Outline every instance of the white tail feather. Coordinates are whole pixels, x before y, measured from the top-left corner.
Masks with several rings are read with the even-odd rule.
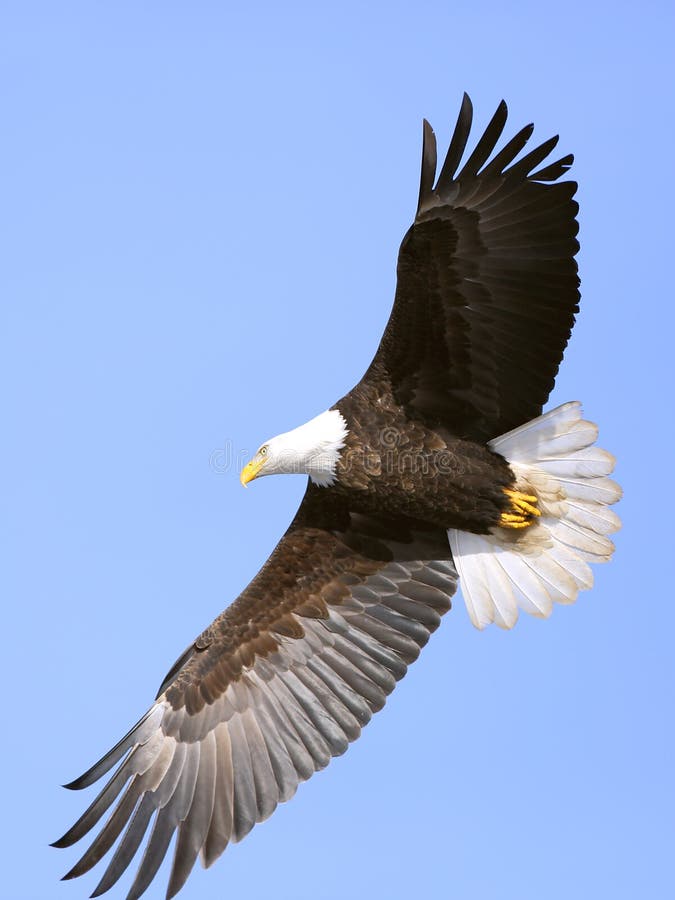
[[[579,591],[592,587],[593,577],[588,564],[610,560],[614,546],[608,535],[620,529],[620,519],[608,506],[621,498],[621,488],[608,477],[614,467],[614,456],[593,446],[598,434],[597,426],[581,419],[581,404],[572,401],[490,442],[489,446],[508,460],[516,477],[516,487],[526,493],[536,493],[542,517],[520,533],[498,527],[489,535],[478,535],[449,529],[448,536],[470,618],[476,627],[482,628],[493,622],[503,628],[513,628],[520,609],[539,617],[549,617],[555,603],[573,604]]]

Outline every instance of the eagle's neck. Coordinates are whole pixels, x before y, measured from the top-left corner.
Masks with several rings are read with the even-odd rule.
[[[316,485],[329,486],[336,481],[336,467],[349,430],[346,421],[338,409],[330,409],[302,425],[273,439],[270,444],[278,463],[275,472],[301,472],[307,474]]]

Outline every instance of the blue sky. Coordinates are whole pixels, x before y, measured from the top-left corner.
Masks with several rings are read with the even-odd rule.
[[[601,424],[601,444],[618,455],[617,476],[625,488],[615,561],[596,571],[596,588],[546,622],[522,620],[512,633],[474,631],[460,601],[362,739],[207,872],[197,867],[180,898],[269,897],[293,900],[430,897],[505,900],[670,897],[674,828],[672,510],[672,286],[673,12],[668,3],[513,3],[251,4],[247,10],[227,3],[3,3],[0,22],[2,299],[0,346],[3,392],[3,684],[4,897],[14,900],[78,900],[89,895],[101,873],[62,885],[57,881],[78,856],[48,848],[93,797],[60,789],[106,751],[144,711],[173,659],[251,579],[289,522],[304,489],[302,477],[267,479],[243,491],[231,460],[329,406],[359,379],[376,347],[392,301],[397,247],[416,205],[422,115],[446,142],[464,89],[471,93],[480,125],[505,97],[513,130],[532,120],[541,139],[560,132],[562,152],[574,151],[580,190],[582,312],[550,403],[583,399],[587,416]],[[146,897],[164,897],[166,867]],[[123,897],[129,875],[110,896]]]

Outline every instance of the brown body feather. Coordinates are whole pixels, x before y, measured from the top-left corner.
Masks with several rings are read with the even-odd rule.
[[[507,502],[503,489],[513,484],[514,476],[506,461],[481,443],[455,437],[441,424],[432,429],[420,421],[408,419],[393,399],[389,386],[385,380],[371,377],[335,405],[351,427],[337,468],[337,482],[333,489],[343,495],[353,510],[371,514],[405,516],[444,527],[486,533],[497,524]]]

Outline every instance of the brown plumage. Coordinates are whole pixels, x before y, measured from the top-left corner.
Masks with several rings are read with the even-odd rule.
[[[395,304],[376,355],[360,384],[334,406],[349,426],[330,488],[310,484],[294,522],[251,584],[184,653],[167,676],[151,709],[114,749],[69,788],[85,788],[120,764],[92,805],[55,846],[68,847],[93,829],[116,802],[113,813],[67,878],[84,874],[123,835],[93,897],[114,885],[151,828],[129,900],[140,896],[155,875],[175,832],[179,833],[167,897],[182,887],[199,853],[207,866],[293,794],[298,784],[344,751],[383,703],[449,607],[458,579],[447,535],[451,529],[494,537],[510,502],[505,492],[526,476],[486,442],[539,415],[551,389],[578,307],[575,183],[560,181],[573,157],[545,163],[557,139],[545,142],[514,162],[533,133],[529,125],[494,153],[507,117],[503,102],[461,169],[471,124],[471,103],[465,95],[448,153],[435,185],[436,151],[434,133],[425,121],[421,182],[417,215],[400,248]],[[536,491],[544,511],[563,495],[532,475],[526,490]],[[549,596],[566,603],[566,578],[548,569]],[[498,624],[512,624],[508,611],[493,614]],[[608,490],[605,464],[595,488]],[[572,430],[584,430],[571,404]],[[574,588],[585,586],[576,568]],[[568,434],[556,431],[551,440],[560,442]]]
[[[453,527],[484,533],[497,523],[507,503],[503,488],[513,485],[514,476],[506,461],[483,444],[452,436],[448,428],[440,424],[432,429],[422,422],[407,417],[396,403],[388,384],[380,377],[374,379],[372,366],[369,375],[335,406],[350,425],[345,447],[337,464],[337,480],[333,490],[344,496],[351,510],[365,513],[402,515],[446,528]]]
[[[571,154],[538,169],[559,140],[553,137],[513,163],[533,132],[533,125],[526,126],[486,165],[505,126],[507,106],[502,102],[470,157],[457,174],[471,126],[472,110],[469,98],[465,95],[452,141],[436,185],[432,188],[436,164],[436,144],[432,128],[425,122],[420,198],[415,222],[404,238],[399,252],[395,304],[379,348],[365,380],[383,379],[408,415],[433,427],[442,424],[455,436],[487,441],[539,415],[550,392],[578,310],[577,241],[575,182],[555,183],[573,163]]]

